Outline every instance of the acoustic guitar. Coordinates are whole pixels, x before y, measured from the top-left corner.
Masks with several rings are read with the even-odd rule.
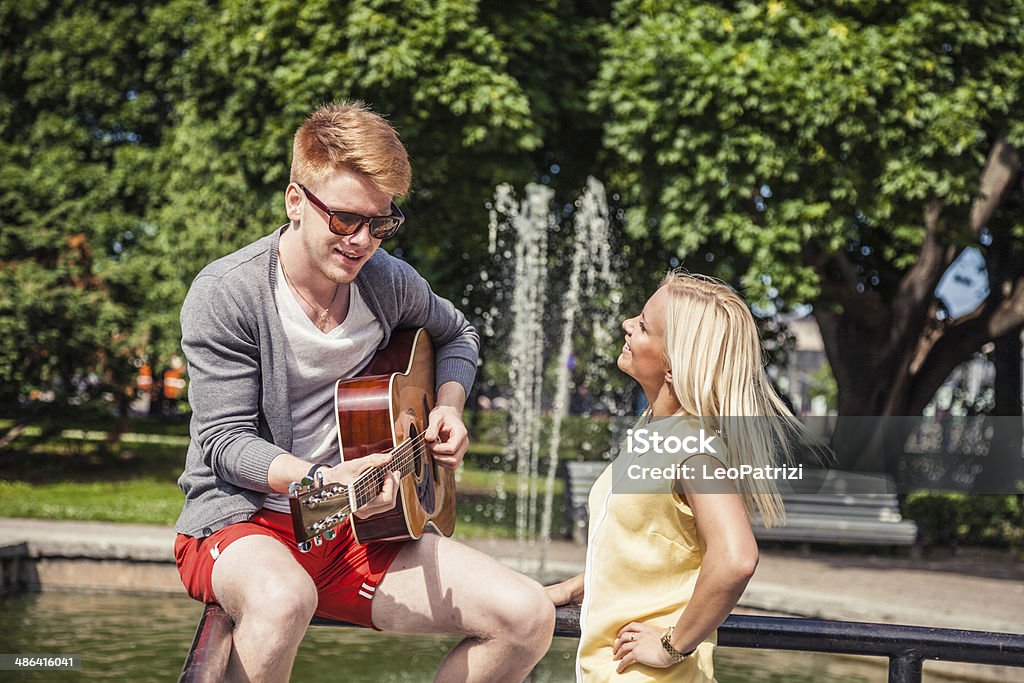
[[[385,466],[369,468],[350,484],[324,484],[319,470],[315,481],[306,478],[289,486],[291,515],[296,541],[303,552],[335,537],[336,527],[349,519],[358,542],[418,539],[429,525],[448,537],[453,533],[455,524],[455,491],[454,472],[435,463],[423,438],[430,410],[434,407],[434,355],[430,337],[424,329],[394,331],[387,347],[379,351],[359,376],[336,382],[335,409],[338,441],[343,460],[350,461],[375,453],[390,452],[393,458]],[[380,495],[387,472],[400,471],[401,479],[395,507],[363,519],[349,515]]]

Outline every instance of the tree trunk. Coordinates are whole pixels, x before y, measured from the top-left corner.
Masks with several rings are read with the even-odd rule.
[[[1021,396],[1022,392],[1022,357],[1021,328],[1017,328],[1012,332],[996,340],[993,360],[995,367],[994,405],[991,414],[997,416],[1020,416],[1022,412]]]
[[[839,418],[830,444],[836,460],[829,465],[835,469],[866,474],[886,474],[894,479],[898,477],[897,465],[900,459],[891,452],[907,426],[886,417],[906,415],[906,384],[892,381],[900,363],[900,348],[893,345],[887,325],[878,325],[876,319],[858,321],[849,316],[829,314],[822,309],[814,312],[823,336],[825,349],[837,381]],[[899,432],[894,438],[893,429]]]
[[[1022,411],[1021,394],[1022,386],[1021,329],[996,339],[993,360],[995,368],[994,405],[992,411],[992,438],[989,450],[982,463],[982,469],[975,483],[975,491],[979,493],[1010,493],[1014,482],[1024,479],[1022,463],[1022,442],[1024,438],[1024,426],[1021,415]]]

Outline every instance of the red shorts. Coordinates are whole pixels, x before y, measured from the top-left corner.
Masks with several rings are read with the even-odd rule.
[[[217,602],[212,585],[212,570],[217,557],[234,541],[247,536],[257,534],[275,538],[291,551],[294,558],[314,581],[318,594],[318,604],[315,614],[325,618],[373,627],[371,615],[371,602],[376,589],[394,559],[404,546],[405,542],[373,542],[363,545],[357,544],[348,521],[337,527],[337,538],[318,546],[314,545],[308,553],[302,553],[296,546],[290,515],[261,509],[250,521],[232,524],[217,531],[210,536],[199,539],[178,533],[174,548],[176,563],[183,583],[190,597],[203,602]]]

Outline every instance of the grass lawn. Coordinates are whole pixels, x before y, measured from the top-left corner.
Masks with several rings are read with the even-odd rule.
[[[77,520],[172,525],[180,512],[184,498],[176,483],[144,478],[106,482],[63,482],[36,484],[20,481],[0,480],[0,517],[20,517],[57,520]]]
[[[143,421],[132,421],[123,431],[122,439],[112,444],[107,437],[116,424],[111,420],[96,423],[52,426],[30,425],[0,455],[0,517],[26,517],[44,519],[100,521],[173,525],[180,511],[184,498],[176,483],[184,462],[188,433],[186,424]],[[490,444],[473,444],[457,477],[458,520],[455,537],[515,537],[518,476],[493,469],[501,448]],[[554,481],[553,536],[567,533],[563,485],[561,478]],[[541,513],[545,482],[542,477],[536,482],[538,493],[537,515]],[[0,434],[5,433],[12,423],[0,419]],[[499,486],[507,493],[501,496],[496,493]]]

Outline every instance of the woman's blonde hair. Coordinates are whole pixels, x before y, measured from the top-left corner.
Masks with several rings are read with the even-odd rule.
[[[297,131],[294,138],[290,180],[307,186],[317,187],[339,168],[344,167],[364,175],[382,192],[393,197],[401,197],[408,193],[411,182],[411,169],[407,152],[394,128],[381,116],[373,112],[361,101],[350,102],[342,101],[322,105],[311,113]]]
[[[683,413],[710,422],[726,444],[724,463],[728,468],[746,464],[758,468],[778,467],[792,461],[792,437],[804,431],[772,387],[764,370],[762,349],[755,321],[745,302],[730,286],[716,279],[675,270],[665,276],[660,285],[669,291],[664,342],[666,358],[672,377],[671,387]],[[784,510],[777,485],[773,479],[745,477],[735,481],[749,513],[753,515],[755,505],[766,525],[771,526],[784,521]]]

